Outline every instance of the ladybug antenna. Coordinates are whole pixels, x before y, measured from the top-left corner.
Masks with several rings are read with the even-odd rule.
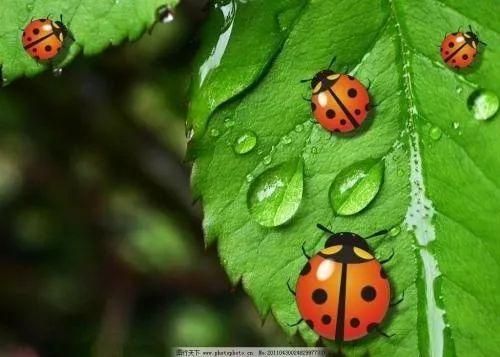
[[[309,82],[313,80],[313,78],[309,78],[311,79],[306,79],[300,80],[300,84],[301,83]]]
[[[331,69],[336,60],[336,56],[334,56],[331,61],[328,67],[328,69]]]
[[[364,238],[366,239],[372,238],[374,237],[387,234],[388,232],[389,231],[385,229],[380,231],[379,231],[367,237]]]
[[[333,232],[325,226],[323,225],[318,223],[317,226],[318,228],[326,233],[335,234],[334,232]]]

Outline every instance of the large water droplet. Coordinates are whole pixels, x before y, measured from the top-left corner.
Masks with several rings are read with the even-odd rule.
[[[257,138],[255,134],[251,131],[246,131],[239,137],[237,139],[234,145],[234,151],[238,154],[245,154],[251,151],[255,148],[257,142]]]
[[[497,113],[500,103],[499,99],[495,93],[491,91],[487,90],[477,90],[472,93],[469,97],[467,102],[469,109],[477,120],[487,120],[494,116]]]
[[[229,128],[233,126],[234,126],[235,123],[234,122],[231,118],[226,118],[224,121],[224,123],[225,127]]]
[[[378,161],[373,159],[369,159],[354,164],[342,170],[336,177],[331,185],[329,195],[332,208],[338,215],[350,215],[358,213],[366,207],[375,197],[378,193],[383,180],[385,166],[382,160]]]
[[[460,127],[460,123],[456,122],[453,122],[452,125],[454,129],[458,129]]]
[[[219,135],[220,134],[218,129],[213,128],[213,129],[210,130],[210,135],[213,137],[218,137]]]
[[[442,134],[442,130],[438,127],[432,127],[429,131],[429,136],[434,140],[439,140],[441,138]]]
[[[273,227],[281,225],[290,220],[296,213],[301,203],[303,191],[303,163],[301,159],[289,161],[269,169],[264,172],[251,182],[247,195],[247,206],[252,217],[261,225],[267,227]]]
[[[388,236],[394,237],[400,234],[401,230],[400,226],[395,226],[390,229],[388,234],[390,235]]]

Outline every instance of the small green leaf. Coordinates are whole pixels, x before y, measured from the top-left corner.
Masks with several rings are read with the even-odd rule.
[[[45,0],[33,1],[12,0],[2,6],[0,36],[0,63],[3,83],[6,84],[23,75],[31,77],[53,66],[63,67],[81,51],[86,55],[95,55],[111,45],[116,45],[126,40],[137,40],[156,20],[156,10],[161,6],[174,7],[179,0],[101,0],[97,1],[87,0]],[[26,53],[21,42],[22,31],[31,19],[46,18],[49,14],[52,19],[59,19],[62,15],[63,22],[68,28],[76,42],[68,40],[66,49],[50,64],[37,62]]]
[[[382,160],[374,160],[368,159],[351,165],[340,172],[336,177],[331,185],[329,194],[332,207],[337,214],[342,215],[352,215],[357,213],[364,209],[375,197],[378,193],[383,180],[384,168],[384,164]]]
[[[248,191],[247,200],[248,208],[253,218],[261,225],[267,227],[273,227],[281,225],[290,220],[296,213],[301,203],[303,191],[303,164],[301,159],[290,161],[271,168],[265,171],[254,180],[251,184]]]

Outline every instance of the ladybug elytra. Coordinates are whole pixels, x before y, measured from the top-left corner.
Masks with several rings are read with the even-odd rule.
[[[369,95],[368,91],[362,83],[353,76],[346,74],[337,73],[330,69],[335,60],[335,57],[328,68],[317,73],[311,80],[312,97],[310,101],[312,111],[317,121],[328,131],[346,133],[354,130],[361,126],[371,108]]]
[[[386,262],[392,258],[393,254],[387,259],[378,262],[366,241],[361,236],[350,232],[334,233],[318,223],[319,228],[331,235],[327,240],[323,249],[310,258],[303,247],[303,251],[308,260],[304,266],[297,281],[295,293],[288,284],[289,289],[295,296],[301,319],[297,324],[304,320],[318,335],[330,340],[340,341],[350,341],[359,339],[376,330],[386,337],[390,337],[382,331],[378,327],[385,317],[390,306],[398,304],[402,299],[391,305],[391,290],[388,278],[382,266]],[[366,238],[386,234],[388,230],[383,230]]]
[[[441,56],[444,62],[449,66],[456,69],[462,69],[470,66],[474,61],[478,52],[479,44],[484,44],[484,42],[480,41],[477,34],[472,31],[472,27],[468,32],[462,32],[460,31],[452,33],[446,36],[442,42],[440,49]]]
[[[24,48],[29,55],[36,60],[45,61],[50,60],[57,56],[63,46],[65,38],[68,34],[68,30],[61,20],[59,21],[53,21],[47,18],[42,18],[40,19],[33,20],[24,28],[22,36],[22,43]]]

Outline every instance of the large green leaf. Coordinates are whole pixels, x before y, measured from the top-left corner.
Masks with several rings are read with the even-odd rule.
[[[319,250],[326,237],[314,227],[317,222],[329,225],[336,231],[352,231],[364,235],[383,229],[401,225],[401,233],[374,241],[374,247],[380,257],[388,255],[393,247],[396,253],[388,268],[394,295],[405,292],[404,302],[391,312],[382,329],[396,336],[389,339],[374,335],[347,348],[353,354],[431,356],[492,356],[498,354],[499,336],[493,332],[499,324],[500,238],[500,204],[499,115],[485,122],[476,120],[467,107],[467,99],[474,90],[481,87],[500,95],[500,15],[496,1],[379,0],[294,2],[256,1],[233,3],[232,32],[226,40],[225,52],[218,53],[217,67],[207,73],[205,83],[196,78],[190,119],[195,131],[189,147],[194,158],[193,187],[202,200],[205,212],[204,227],[208,244],[217,238],[221,261],[234,284],[240,281],[263,315],[271,312],[289,334],[296,330],[287,326],[300,318],[293,297],[286,289],[287,280],[295,281],[305,261],[300,248],[304,241],[309,252]],[[347,66],[365,85],[371,80],[370,92],[377,106],[369,123],[354,137],[333,137],[312,121],[309,106],[301,97],[309,94],[308,86],[299,81],[326,67],[333,54],[337,56],[337,70]],[[298,158],[303,160],[303,189],[301,203],[294,217],[284,225],[269,228],[258,225],[247,208],[247,192],[253,179],[265,170]],[[335,217],[329,203],[329,189],[334,178],[345,168],[366,159],[383,159],[385,163],[384,181],[378,194],[366,209],[353,216]],[[468,25],[473,27],[487,44],[473,69],[455,73],[442,64],[438,48],[445,34]],[[213,41],[201,53],[200,64],[211,60],[224,27],[211,27],[204,36]],[[236,154],[232,145],[243,133],[256,133],[256,148],[243,155]],[[317,338],[304,323],[298,328],[308,343],[314,343]],[[290,11],[286,31],[280,28],[279,21],[288,6],[301,11]],[[220,17],[221,7],[216,5],[211,18]],[[254,75],[240,75],[252,70]],[[275,41],[285,35],[283,42]]]
[[[50,67],[50,65],[39,63],[30,57],[23,48],[21,41],[22,29],[34,18],[44,18],[49,15],[57,20],[62,15],[63,21],[67,26],[75,40],[53,63],[59,66],[63,66],[82,50],[85,55],[92,55],[100,52],[110,45],[116,45],[127,39],[132,40],[136,39],[156,21],[156,10],[161,6],[173,7],[179,0],[101,0],[97,1],[89,0],[32,0],[28,1],[18,0],[4,0],[1,5],[0,20],[2,24],[0,31],[0,64],[2,71],[2,79],[5,84],[23,75],[32,76]]]

